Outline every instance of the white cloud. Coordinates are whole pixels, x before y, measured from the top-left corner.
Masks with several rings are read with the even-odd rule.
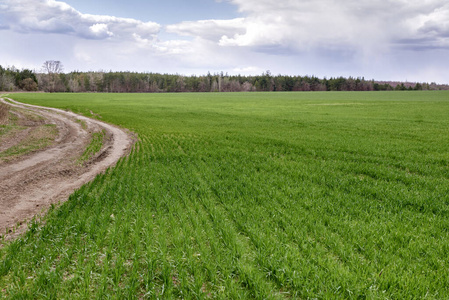
[[[89,29],[92,33],[94,35],[98,37],[99,38],[105,38],[110,37],[114,35],[113,33],[109,31],[108,26],[107,24],[102,23],[98,23],[89,27]]]
[[[74,35],[82,38],[91,39],[106,39],[114,36],[118,39],[131,39],[134,33],[146,38],[154,38],[156,34],[160,31],[160,25],[153,22],[143,22],[138,20],[127,18],[120,18],[111,16],[83,14],[79,12],[67,4],[63,2],[51,0],[2,0],[2,9],[0,12],[0,16],[3,20],[3,26],[7,26],[11,30],[22,33],[33,33],[38,32],[64,34]]]
[[[422,34],[426,35],[430,35],[437,38],[449,38],[449,3],[442,7],[438,8],[431,13],[422,17],[421,20],[422,25],[417,30],[421,32]]]
[[[161,42],[157,43],[154,47],[162,54],[190,54],[194,52],[196,47],[195,46],[191,41],[179,40],[171,40],[169,41]]]
[[[265,0],[229,0],[238,7],[240,12],[247,15],[243,18],[226,21],[213,20],[192,22],[187,22],[167,27],[170,31],[212,40],[223,46],[232,46],[255,47],[263,51],[272,49],[276,45],[276,52],[281,47],[295,51],[306,51],[318,48],[351,51],[368,55],[389,51],[390,47],[399,44],[405,46],[422,42],[437,47],[447,47],[449,35],[449,3],[445,0],[346,0],[342,1],[326,0],[285,0],[281,1]]]
[[[246,28],[243,18],[235,18],[237,19],[225,20],[204,20],[184,22],[177,24],[169,25],[166,27],[166,31],[171,33],[175,33],[181,35],[200,37],[202,38],[214,40],[219,39],[224,35],[235,34],[243,34]]]

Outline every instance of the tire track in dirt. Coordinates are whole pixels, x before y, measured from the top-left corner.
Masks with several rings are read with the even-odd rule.
[[[0,236],[5,235],[7,240],[13,238],[25,230],[26,220],[30,220],[34,216],[44,211],[52,204],[67,200],[68,196],[81,186],[94,179],[96,175],[103,172],[109,167],[115,165],[118,160],[129,153],[134,140],[132,136],[123,130],[103,122],[58,109],[42,107],[20,103],[11,99],[5,100],[0,98],[1,102],[23,110],[28,110],[43,117],[47,123],[55,124],[58,130],[58,135],[53,145],[43,150],[26,155],[17,160],[7,163],[0,163]],[[106,132],[106,138],[102,148],[99,153],[87,163],[81,166],[77,161],[90,141],[92,133],[102,131]]]

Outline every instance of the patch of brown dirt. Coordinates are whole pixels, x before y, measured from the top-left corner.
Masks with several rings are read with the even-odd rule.
[[[103,122],[57,109],[27,105],[8,99],[9,103],[0,98],[3,103],[24,111],[39,116],[30,122],[54,124],[58,130],[58,134],[52,145],[40,151],[27,154],[11,162],[0,163],[0,235],[10,239],[26,230],[26,221],[31,219],[37,214],[44,212],[50,205],[65,201],[73,191],[91,180],[97,175],[113,165],[130,151],[134,139],[130,134],[119,128]],[[107,138],[104,143],[102,149],[88,162],[82,165],[78,164],[77,161],[90,141],[92,133],[105,130]]]

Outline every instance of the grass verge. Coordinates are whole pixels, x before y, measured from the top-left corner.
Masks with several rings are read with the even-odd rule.
[[[103,146],[104,139],[106,134],[105,130],[101,130],[103,131],[92,133],[92,137],[90,142],[89,144],[80,158],[79,157],[78,163],[82,164],[83,163],[90,160],[91,159],[100,151]]]

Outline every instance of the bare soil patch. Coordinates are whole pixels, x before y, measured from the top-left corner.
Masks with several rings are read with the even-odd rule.
[[[119,128],[103,122],[58,109],[46,108],[24,104],[11,100],[0,99],[0,104],[9,106],[15,110],[22,125],[29,125],[23,130],[19,130],[6,137],[2,137],[0,147],[0,154],[20,144],[28,144],[27,141],[43,137],[48,137],[50,129],[56,130],[52,140],[47,144],[38,146],[37,149],[7,161],[0,160],[0,236],[10,239],[23,232],[26,228],[26,223],[36,215],[45,212],[51,204],[56,204],[66,200],[73,191],[91,180],[97,175],[113,165],[122,157],[129,153],[134,140],[132,135]],[[79,159],[91,141],[93,133],[105,131],[105,136],[101,150],[83,164],[79,164]]]

